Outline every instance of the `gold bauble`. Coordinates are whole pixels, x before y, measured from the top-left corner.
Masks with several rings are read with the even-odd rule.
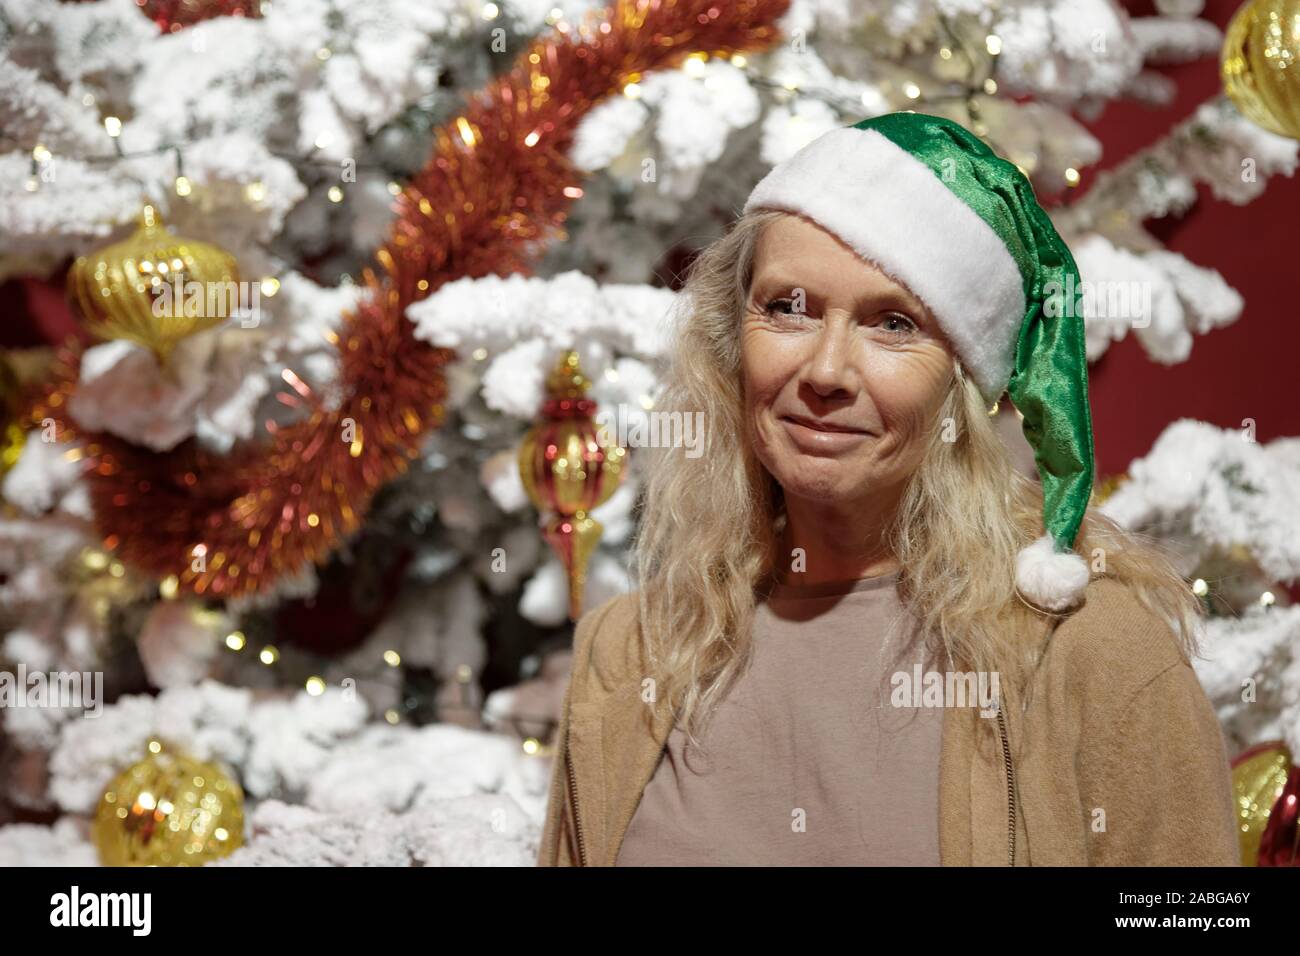
[[[1102,478],[1094,488],[1090,505],[1102,505],[1121,487],[1130,479],[1126,471]]]
[[[26,435],[18,421],[20,410],[20,382],[6,356],[0,354],[0,477],[4,476],[18,461],[25,445]]]
[[[1243,115],[1266,130],[1295,139],[1300,139],[1300,0],[1252,0],[1239,9],[1228,26],[1221,55],[1220,70],[1225,92]]]
[[[151,350],[164,363],[176,344],[184,338],[221,323],[238,312],[241,297],[238,293],[239,273],[235,259],[219,246],[178,236],[166,229],[153,206],[144,206],[136,231],[124,240],[76,260],[68,274],[68,294],[77,305],[89,330],[102,339],[126,339]]]
[[[215,765],[166,751],[158,741],[150,741],[150,755],[119,774],[106,789],[97,806],[91,836],[104,866],[197,866],[225,856],[242,845],[244,836],[243,793],[238,783]]]
[[[1270,742],[1253,747],[1232,761],[1232,782],[1238,817],[1238,834],[1243,866],[1256,866],[1262,837],[1276,802],[1286,784],[1291,766],[1291,755],[1284,743]]]

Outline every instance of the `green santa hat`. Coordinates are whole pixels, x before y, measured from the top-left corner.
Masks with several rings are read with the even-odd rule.
[[[1083,316],[1077,298],[1082,287],[1073,258],[1020,171],[959,124],[940,117],[904,111],[828,131],[771,170],[754,188],[743,210],[774,209],[798,213],[817,223],[925,301],[990,406],[1006,391],[1023,417],[1023,432],[1032,448],[1043,487],[1045,534],[1017,556],[1016,584],[1025,599],[1047,611],[1063,611],[1078,602],[1090,578],[1088,566],[1072,549],[1092,491],[1094,468]]]

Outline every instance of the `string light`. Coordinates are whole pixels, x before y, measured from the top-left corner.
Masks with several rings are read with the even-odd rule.
[[[312,696],[319,696],[323,694],[326,686],[324,680],[318,676],[312,676],[307,679],[305,683],[305,689],[308,694]]]
[[[985,44],[987,52],[992,56],[997,56],[1001,53],[1002,43],[1001,38],[994,34],[988,34],[985,39]]]
[[[1203,597],[1207,594],[1209,589],[1207,583],[1204,579],[1198,578],[1193,582],[1192,589],[1193,593],[1199,597]]]
[[[269,666],[275,663],[279,660],[279,651],[272,645],[265,645],[259,653],[259,660],[265,665]]]
[[[240,630],[236,630],[228,634],[225,640],[227,647],[233,651],[240,651],[245,647],[246,643],[245,635]]]
[[[1064,178],[1066,185],[1072,188],[1077,186],[1080,181],[1080,174],[1078,170],[1073,167],[1067,167],[1064,172]]]
[[[116,139],[121,136],[122,128],[122,123],[119,117],[113,116],[107,116],[103,118],[103,123],[108,136]]]

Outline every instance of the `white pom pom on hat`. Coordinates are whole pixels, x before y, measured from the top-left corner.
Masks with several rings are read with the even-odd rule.
[[[1047,611],[1061,612],[1075,605],[1090,580],[1090,571],[1083,557],[1074,551],[1057,551],[1054,539],[1046,533],[1018,552],[1016,562],[1016,583],[1019,591],[1029,602]]]

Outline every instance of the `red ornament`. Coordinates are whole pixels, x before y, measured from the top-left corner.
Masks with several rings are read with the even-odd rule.
[[[1273,806],[1260,841],[1257,866],[1282,867],[1294,867],[1300,865],[1300,828],[1297,823],[1300,816],[1300,765],[1293,765],[1290,769],[1285,786]]]
[[[261,0],[134,0],[147,16],[154,21],[162,32],[175,32],[202,21],[222,16],[240,16],[252,18],[260,18]]]
[[[611,497],[625,476],[626,450],[611,441],[594,420],[596,402],[584,396],[591,385],[579,367],[578,353],[565,352],[547,382],[548,393],[542,409],[542,420],[531,428],[521,444],[518,459],[521,480],[533,505],[551,517],[544,526],[545,538],[564,565],[569,581],[570,618],[575,621],[580,617],[587,564],[600,539],[604,527],[587,513]]]

